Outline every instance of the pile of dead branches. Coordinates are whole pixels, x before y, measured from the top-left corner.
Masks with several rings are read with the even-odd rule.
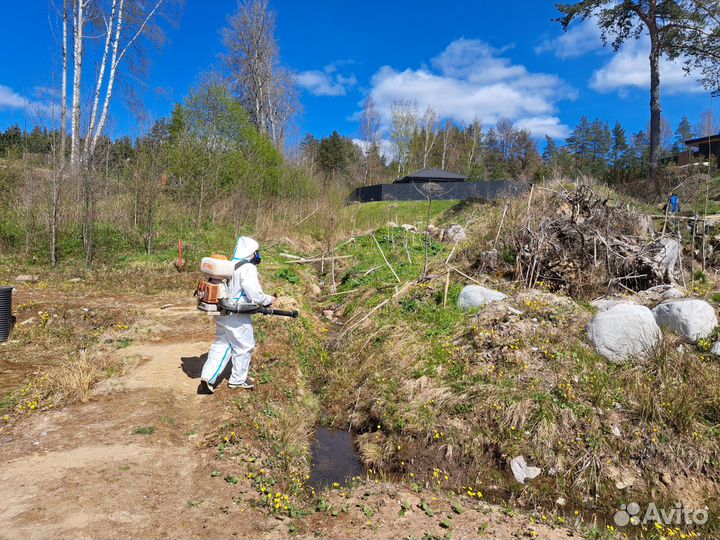
[[[529,215],[525,226],[516,237],[516,277],[528,287],[535,287],[540,281],[553,290],[563,290],[574,296],[588,296],[601,292],[623,289],[634,291],[643,290],[655,285],[675,282],[680,266],[680,241],[676,235],[657,236],[648,217],[621,203],[611,203],[608,199],[597,196],[589,186],[580,186],[572,191],[562,190],[546,197],[538,210]]]

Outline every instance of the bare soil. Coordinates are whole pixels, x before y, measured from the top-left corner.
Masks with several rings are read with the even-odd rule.
[[[129,357],[139,355],[144,359],[126,376],[104,380],[95,387],[90,402],[73,404],[58,410],[37,412],[0,430],[0,538],[280,538],[284,537],[371,538],[442,536],[449,531],[439,523],[448,516],[454,537],[572,537],[574,532],[531,522],[530,516],[509,511],[482,502],[453,498],[450,493],[425,491],[422,496],[435,511],[432,517],[419,508],[421,494],[414,493],[408,485],[368,480],[353,489],[328,491],[326,500],[342,512],[318,511],[297,519],[275,516],[257,504],[257,492],[243,474],[244,461],[238,458],[233,464],[238,482],[234,485],[211,473],[224,466],[215,448],[202,441],[218,423],[238,415],[232,400],[239,395],[224,386],[213,396],[197,395],[199,373],[213,336],[211,323],[187,305],[162,310],[157,306],[147,309],[146,316],[157,321],[156,340],[132,345],[112,353]],[[461,500],[463,514],[451,512],[451,502]],[[409,508],[401,518],[401,500]],[[281,380],[255,390],[261,393]]]

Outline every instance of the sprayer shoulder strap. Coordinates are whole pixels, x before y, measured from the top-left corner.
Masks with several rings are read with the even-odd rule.
[[[234,269],[236,270],[242,266],[246,264],[253,264],[248,260],[244,258],[240,258],[238,259],[233,259],[235,262],[236,260]]]

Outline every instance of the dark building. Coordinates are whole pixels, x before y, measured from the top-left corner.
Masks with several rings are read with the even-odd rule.
[[[703,163],[708,161],[709,156],[714,156],[716,160],[720,161],[720,134],[707,136],[686,140],[685,144],[689,149],[667,159],[680,166]]]
[[[380,184],[357,188],[350,195],[349,200],[357,202],[390,201],[418,201],[427,199],[423,186],[429,183],[438,184],[438,189],[433,192],[433,199],[454,200],[479,199],[490,200],[503,198],[523,193],[529,189],[529,184],[521,181],[509,181],[499,180],[472,182],[467,182],[467,176],[437,169],[423,169],[397,179],[391,184]]]
[[[397,184],[410,183],[414,183],[418,184],[425,183],[429,183],[464,182],[469,177],[458,174],[438,169],[425,168],[397,179],[393,183]]]

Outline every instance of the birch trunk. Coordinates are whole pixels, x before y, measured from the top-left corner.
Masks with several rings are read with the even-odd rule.
[[[71,129],[71,163],[72,173],[75,175],[78,182],[78,191],[80,191],[80,179],[79,175],[80,155],[80,140],[81,90],[82,62],[83,46],[83,30],[85,22],[84,15],[85,0],[74,0],[73,30],[74,34],[73,64],[73,95]]]
[[[101,88],[104,78],[106,66],[112,41],[112,33],[115,23],[115,16],[118,4],[118,0],[113,0],[109,23],[107,26],[106,38],[96,84],[88,133],[92,134],[94,130],[100,101]],[[88,154],[87,146],[89,141],[86,139],[86,147],[85,154]],[[115,46],[117,44],[117,38],[120,36],[116,36]],[[120,0],[121,10],[123,0]]]
[[[446,124],[445,129],[443,135],[443,144],[441,164],[441,170],[445,170],[446,163],[447,143],[449,129],[449,125]]]
[[[100,118],[94,132],[88,135],[92,140],[87,156],[89,159],[94,152],[100,137],[103,131],[113,93],[114,85],[117,75],[117,70],[118,66],[127,52],[138,38],[142,35],[148,23],[155,14],[162,4],[164,0],[158,0],[157,2],[142,22],[133,36],[118,54],[119,44],[121,39],[123,24],[123,14],[124,0],[119,0],[118,9],[118,13],[115,37],[113,41],[113,52],[107,84],[106,93]]]
[[[51,205],[50,228],[51,237],[50,240],[50,253],[51,265],[54,267],[57,263],[57,236],[59,217],[59,202],[60,186],[63,180],[65,169],[66,136],[67,122],[67,61],[68,53],[67,48],[68,26],[68,0],[64,0],[63,5],[63,25],[61,91],[61,104],[60,125],[59,134],[60,138],[59,145],[59,156],[56,154],[55,158]]]

